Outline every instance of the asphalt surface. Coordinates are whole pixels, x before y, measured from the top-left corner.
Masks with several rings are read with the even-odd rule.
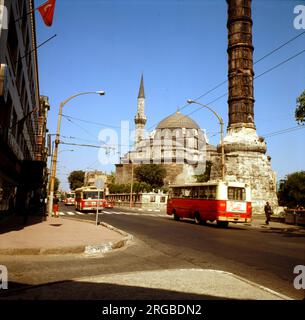
[[[34,257],[1,257],[11,272],[12,281],[11,285],[18,287],[30,284],[37,284],[85,276],[103,275],[128,272],[139,272],[189,268],[216,269],[230,272],[295,299],[304,299],[304,291],[294,289],[293,284],[294,275],[293,270],[296,264],[305,264],[305,234],[301,233],[279,230],[275,228],[254,228],[243,225],[231,225],[226,229],[219,228],[213,224],[204,226],[196,225],[191,221],[175,221],[170,217],[157,212],[131,212],[121,209],[116,208],[104,210],[99,216],[99,220],[108,223],[133,235],[134,243],[128,247],[114,251],[104,256],[96,256],[86,257],[77,255]],[[95,214],[77,215],[71,207],[64,207],[59,210],[65,213],[64,217],[78,219],[95,220]]]

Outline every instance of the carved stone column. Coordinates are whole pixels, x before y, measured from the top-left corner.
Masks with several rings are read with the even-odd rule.
[[[252,20],[251,13],[251,0],[227,0],[228,8],[228,18],[227,22],[228,36],[228,88],[229,92],[228,99],[228,113],[229,117],[227,133],[224,139],[225,161],[225,179],[228,181],[238,181],[248,183],[251,187],[253,212],[258,213],[264,213],[263,207],[267,200],[275,207],[277,206],[276,185],[275,173],[272,171],[270,159],[266,154],[266,144],[263,137],[259,137],[256,132],[254,121],[254,99],[253,80],[254,76],[253,67]],[[211,179],[220,179],[220,146],[218,146],[218,156],[216,156],[212,168]]]

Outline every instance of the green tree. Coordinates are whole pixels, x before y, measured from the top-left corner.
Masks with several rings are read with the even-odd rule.
[[[57,192],[59,188],[60,182],[58,178],[56,177],[55,176],[54,187],[54,192]]]
[[[118,184],[112,183],[108,185],[109,192],[110,194],[127,193],[131,192],[130,191],[130,184]]]
[[[148,192],[152,191],[152,186],[149,184],[145,182],[135,182],[133,185],[133,192],[137,193],[144,192]]]
[[[68,179],[70,185],[70,189],[72,190],[76,190],[75,189],[83,186],[84,184],[84,180],[85,172],[80,170],[76,171],[72,171],[69,176]]]
[[[300,171],[288,175],[285,179],[280,182],[278,193],[279,204],[283,206],[288,206],[286,207],[294,208],[299,205],[305,207],[305,171]]]
[[[159,188],[163,186],[164,184],[163,180],[166,176],[166,170],[162,165],[156,164],[143,164],[139,166],[134,169],[136,179],[140,182],[144,182],[148,184],[153,188]]]
[[[197,175],[193,176],[195,177],[197,182],[206,182],[210,180],[210,175],[211,171],[212,163],[211,161],[206,161],[206,165],[205,172],[202,174]]]
[[[115,172],[111,172],[108,176],[108,180],[110,184],[114,184],[115,183],[115,179],[116,177]]]
[[[301,124],[305,122],[305,89],[297,99],[297,106],[295,112],[295,118],[298,123]]]

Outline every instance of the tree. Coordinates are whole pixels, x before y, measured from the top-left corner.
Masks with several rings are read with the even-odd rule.
[[[60,183],[59,179],[56,177],[55,176],[54,187],[54,192],[58,191]]]
[[[305,171],[300,171],[288,175],[285,179],[280,182],[278,194],[279,204],[283,206],[287,206],[293,208],[297,207],[298,205],[305,207]]]
[[[118,184],[112,183],[108,185],[109,192],[110,194],[125,193],[129,193],[130,191],[130,184]]]
[[[144,192],[148,192],[152,191],[152,186],[149,184],[145,182],[135,182],[133,185],[133,192],[137,193]]]
[[[115,183],[115,179],[116,177],[115,172],[111,172],[108,176],[109,177],[107,177],[110,184],[114,184]]]
[[[295,117],[296,121],[300,124],[305,123],[305,89],[297,99],[297,106],[295,112]]]
[[[69,176],[68,179],[68,180],[70,184],[70,188],[71,190],[75,190],[75,189],[83,186],[84,185],[84,181],[85,173],[84,171],[79,170],[77,171],[72,171]]]
[[[206,165],[205,172],[203,174],[195,175],[194,177],[196,178],[196,182],[206,182],[210,180],[210,175],[211,171],[212,163],[211,161],[206,161]]]
[[[164,184],[163,180],[166,176],[166,170],[162,165],[156,164],[143,164],[135,168],[135,173],[136,179],[140,182],[144,182],[148,184],[153,188],[159,188],[163,186]]]

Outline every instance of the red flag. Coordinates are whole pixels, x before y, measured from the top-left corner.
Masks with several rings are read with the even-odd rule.
[[[51,26],[52,25],[54,13],[55,5],[56,0],[48,0],[47,2],[37,8],[40,13],[42,18],[44,22],[47,26]]]

